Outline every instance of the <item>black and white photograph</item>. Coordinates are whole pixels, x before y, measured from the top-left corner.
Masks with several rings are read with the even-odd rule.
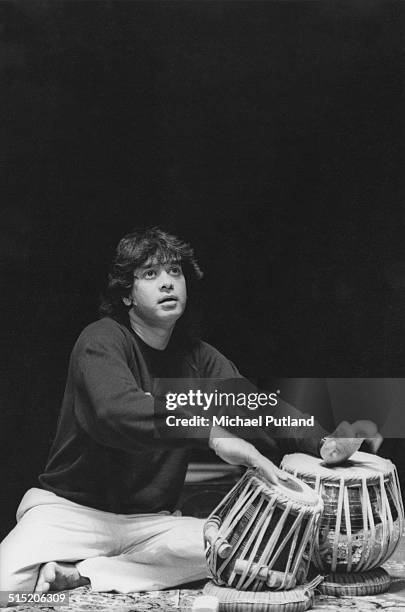
[[[0,610],[82,612],[168,612],[268,612],[405,610],[405,157],[405,2],[397,0],[0,0],[0,90],[2,341],[0,447]]]

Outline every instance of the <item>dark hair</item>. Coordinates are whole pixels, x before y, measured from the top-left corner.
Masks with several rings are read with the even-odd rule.
[[[109,316],[127,323],[129,307],[125,306],[122,298],[129,295],[134,281],[133,271],[144,264],[150,259],[157,263],[177,262],[181,264],[187,282],[188,298],[188,304],[186,312],[190,312],[195,296],[196,282],[202,278],[203,274],[194,256],[194,252],[191,246],[177,237],[157,227],[138,229],[124,236],[118,244],[109,274],[107,287],[102,297],[99,309],[100,316]],[[189,319],[184,314],[182,318]]]

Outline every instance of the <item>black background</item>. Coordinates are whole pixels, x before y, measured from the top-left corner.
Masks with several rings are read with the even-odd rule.
[[[2,532],[10,529],[19,498],[43,466],[56,422],[69,353],[80,329],[97,316],[98,298],[115,245],[122,235],[138,225],[159,225],[192,241],[204,272],[205,337],[234,361],[248,376],[404,376],[404,299],[405,291],[403,143],[404,3],[400,1],[322,2],[243,2],[33,1],[0,3],[2,170],[1,270],[2,274],[2,449]],[[401,446],[389,440],[385,451],[398,463],[401,459]]]

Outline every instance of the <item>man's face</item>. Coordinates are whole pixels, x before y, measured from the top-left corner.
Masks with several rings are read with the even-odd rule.
[[[177,262],[157,263],[149,259],[145,264],[134,271],[134,283],[129,297],[132,301],[132,307],[135,314],[148,324],[167,327],[173,325],[183,313],[185,309],[187,297],[186,284],[181,265]]]

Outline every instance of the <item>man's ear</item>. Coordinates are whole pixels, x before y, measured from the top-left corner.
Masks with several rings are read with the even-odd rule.
[[[131,298],[126,296],[122,298],[123,303],[128,307],[130,307],[131,306],[133,302]]]

